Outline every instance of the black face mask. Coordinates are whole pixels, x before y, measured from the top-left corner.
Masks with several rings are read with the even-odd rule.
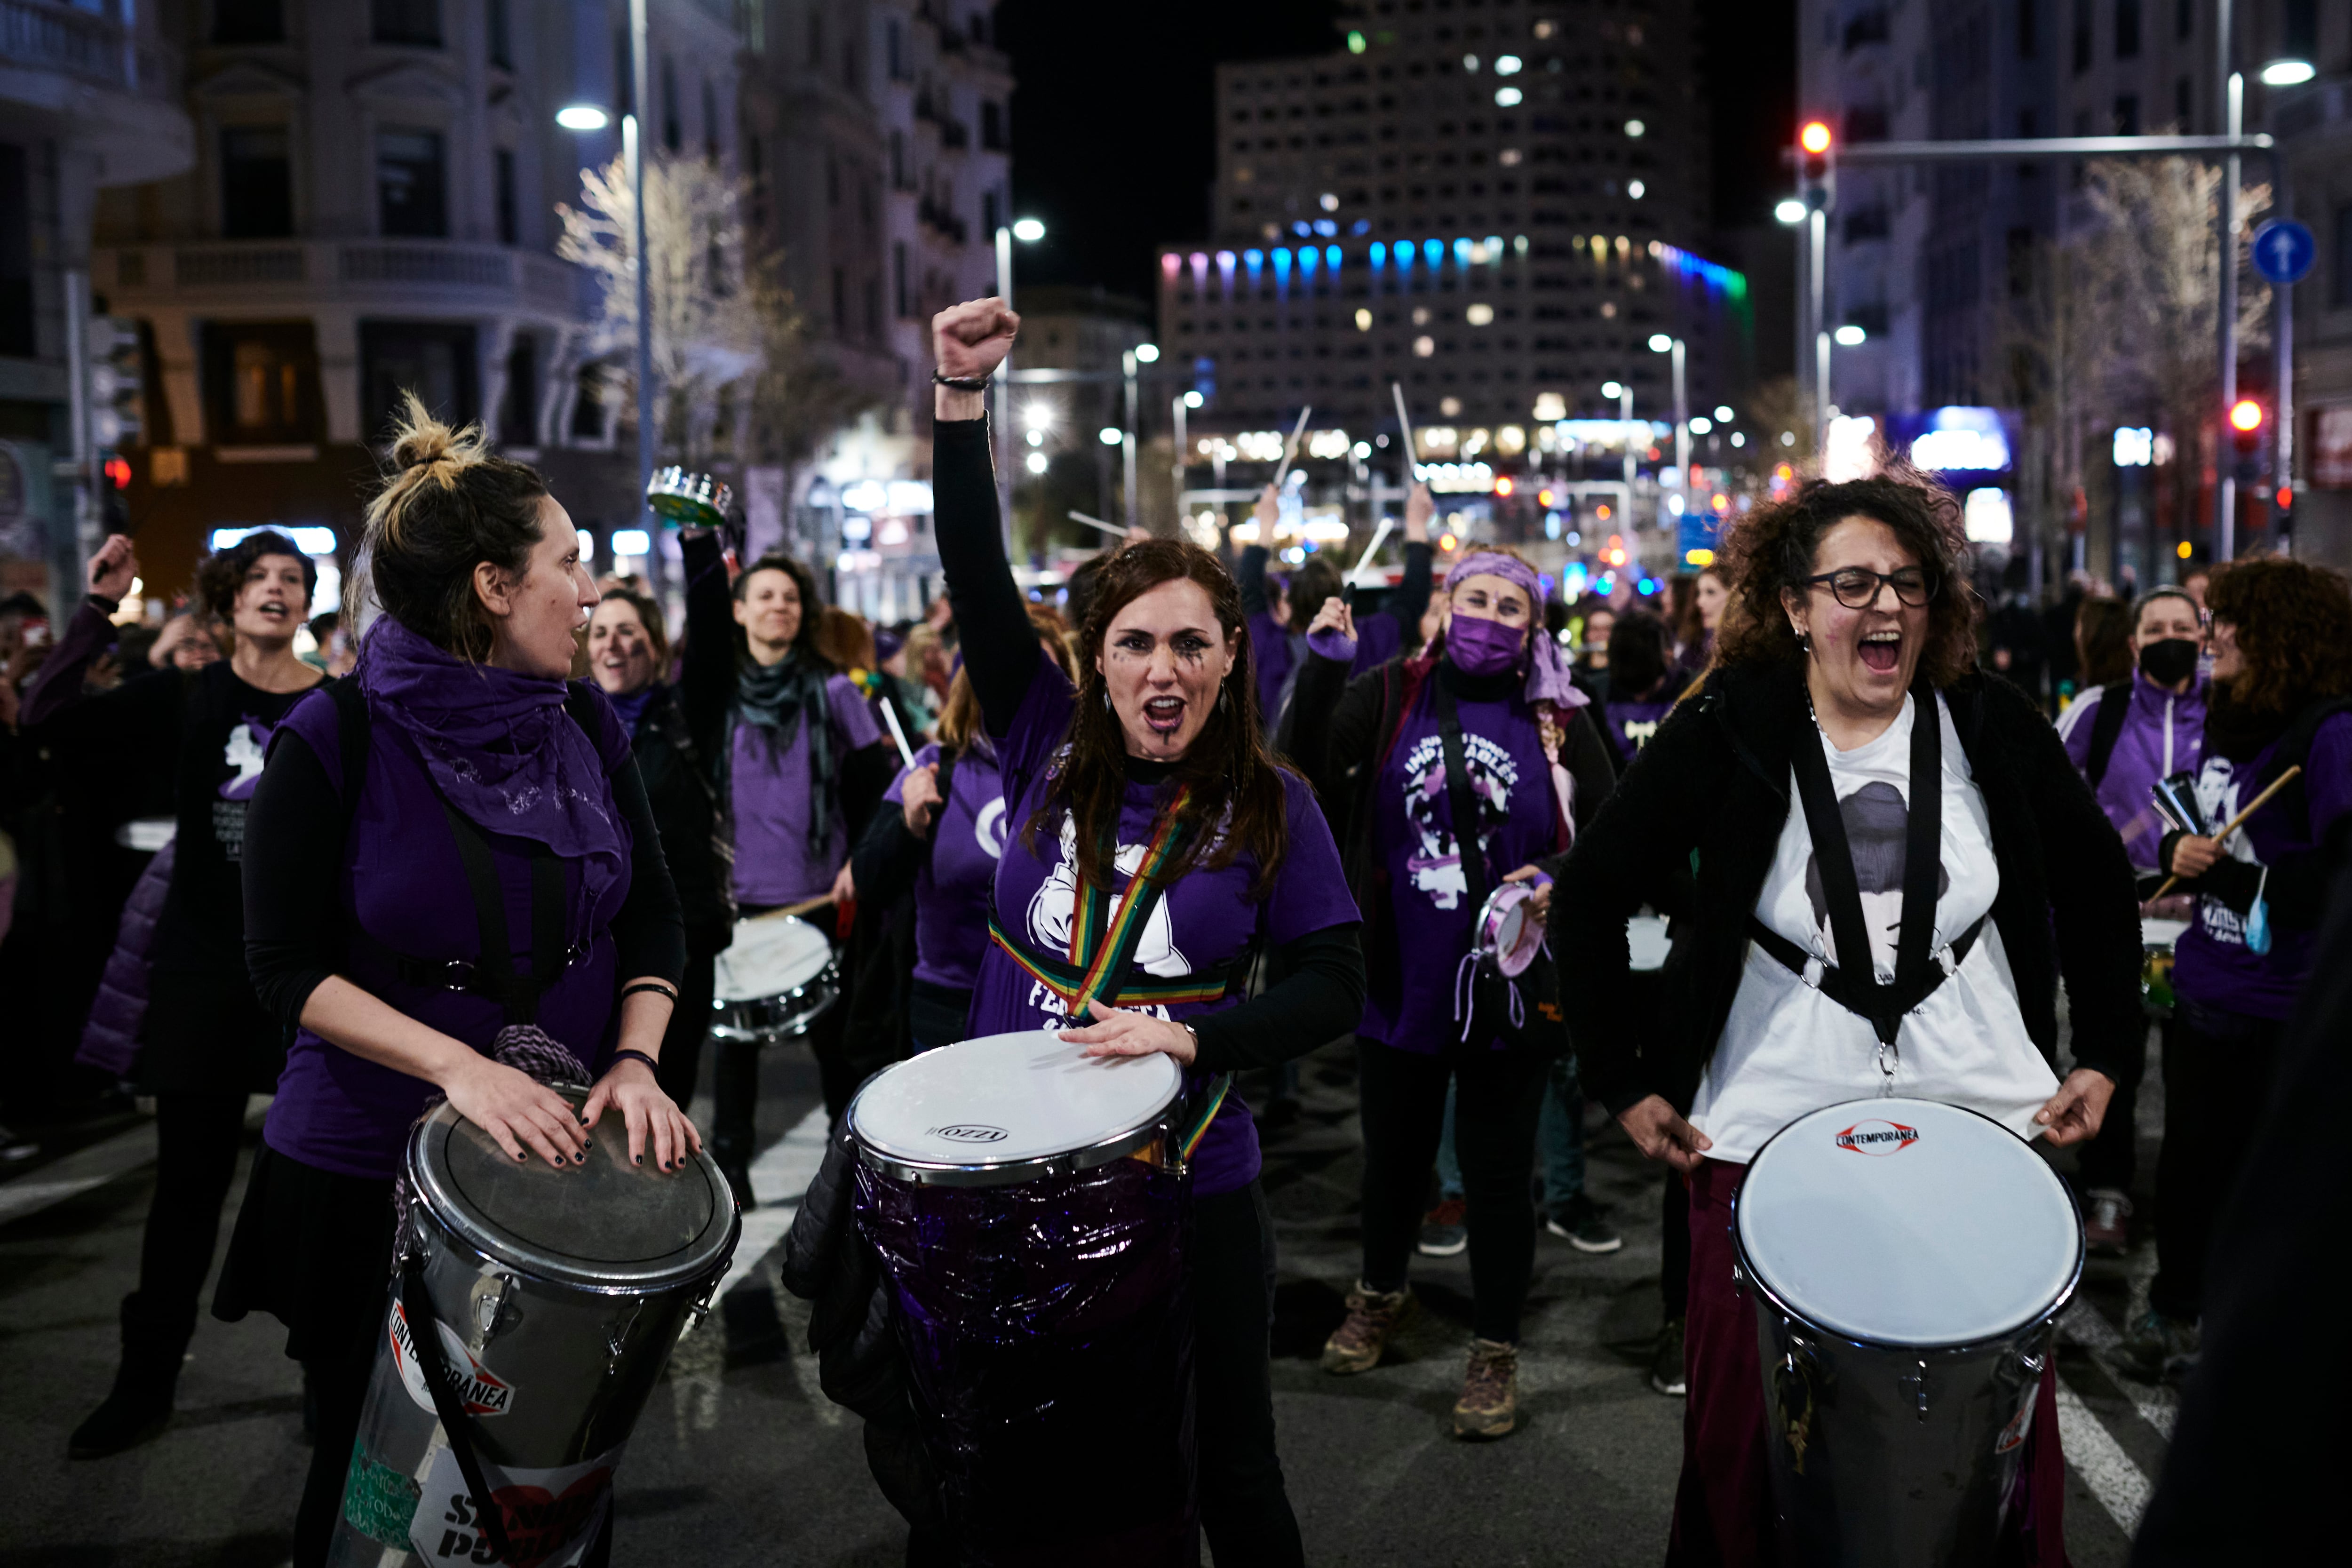
[[[2191,639],[2168,638],[2143,647],[2139,649],[2137,661],[2141,670],[2150,680],[2166,687],[2174,687],[2195,672],[2200,654],[2200,645]]]

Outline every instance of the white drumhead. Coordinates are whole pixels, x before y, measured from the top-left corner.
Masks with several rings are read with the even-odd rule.
[[[1084,1046],[1062,1042],[1054,1030],[1036,1030],[987,1037],[922,1053],[878,1075],[862,1089],[849,1110],[851,1131],[863,1144],[884,1155],[917,1163],[974,1166],[1020,1162],[1084,1149],[1149,1123],[1177,1097],[1181,1071],[1165,1054],[1118,1058],[1086,1058]]]
[[[1906,1346],[1955,1346],[1997,1338],[2031,1323],[2063,1297],[2079,1273],[2084,1247],[2079,1217],[2060,1179],[2028,1144],[1998,1123],[1969,1110],[1920,1100],[1894,1098],[1853,1101],[1810,1113],[1783,1128],[1757,1153],[1738,1196],[1736,1226],[1741,1257],[1757,1279],[1790,1308],[1822,1329],[1851,1339]]]
[[[753,1001],[781,994],[816,978],[832,957],[830,945],[818,930],[795,917],[751,917],[737,921],[730,947],[716,957],[715,994],[720,1002]]]
[[[1639,973],[1662,969],[1671,951],[1667,918],[1654,915],[1631,917],[1626,924],[1632,970]]]
[[[2188,921],[2144,916],[2142,920],[2143,947],[2171,950],[2188,929]]]

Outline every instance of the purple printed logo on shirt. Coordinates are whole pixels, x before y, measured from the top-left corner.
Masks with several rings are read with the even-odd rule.
[[[1405,861],[1414,888],[1427,896],[1434,908],[1450,910],[1460,907],[1467,890],[1454,833],[1449,823],[1439,819],[1440,802],[1449,800],[1442,737],[1432,733],[1420,739],[1405,760],[1405,817],[1417,844]],[[1478,846],[1482,856],[1488,850],[1495,830],[1509,818],[1511,791],[1518,780],[1518,764],[1506,747],[1478,733],[1464,734],[1465,759],[1478,815]]]
[[[249,715],[230,731],[223,753],[224,765],[236,770],[236,776],[224,782],[218,792],[222,799],[240,801],[249,800],[264,767],[269,739],[277,727]]]

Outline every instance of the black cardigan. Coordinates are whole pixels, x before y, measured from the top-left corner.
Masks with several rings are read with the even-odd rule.
[[[1791,749],[1814,738],[1801,666],[1728,667],[1674,710],[1634,760],[1592,829],[1580,836],[1550,904],[1549,932],[1586,1091],[1616,1114],[1654,1092],[1686,1111],[1728,1016],[1744,966],[1752,917],[1790,810]],[[2041,710],[2019,689],[2000,678],[1971,673],[1943,691],[1986,808],[2000,883],[1992,911],[2015,982],[2026,1031],[2046,1058],[2055,1058],[2057,981],[2067,983],[2074,1061],[2123,1084],[2138,1080],[2147,1032],[2137,984],[2142,950],[2133,877],[2121,844]],[[1664,973],[1663,1008],[1647,1011],[1629,986],[1626,920],[1646,903],[1685,910]]]

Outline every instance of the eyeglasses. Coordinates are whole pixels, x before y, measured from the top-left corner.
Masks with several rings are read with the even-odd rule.
[[[1922,607],[1934,597],[1939,585],[1937,578],[1921,567],[1906,567],[1886,574],[1856,566],[1803,579],[1807,585],[1827,585],[1842,605],[1852,610],[1868,610],[1877,603],[1881,584],[1892,586],[1899,602],[1906,606]]]

